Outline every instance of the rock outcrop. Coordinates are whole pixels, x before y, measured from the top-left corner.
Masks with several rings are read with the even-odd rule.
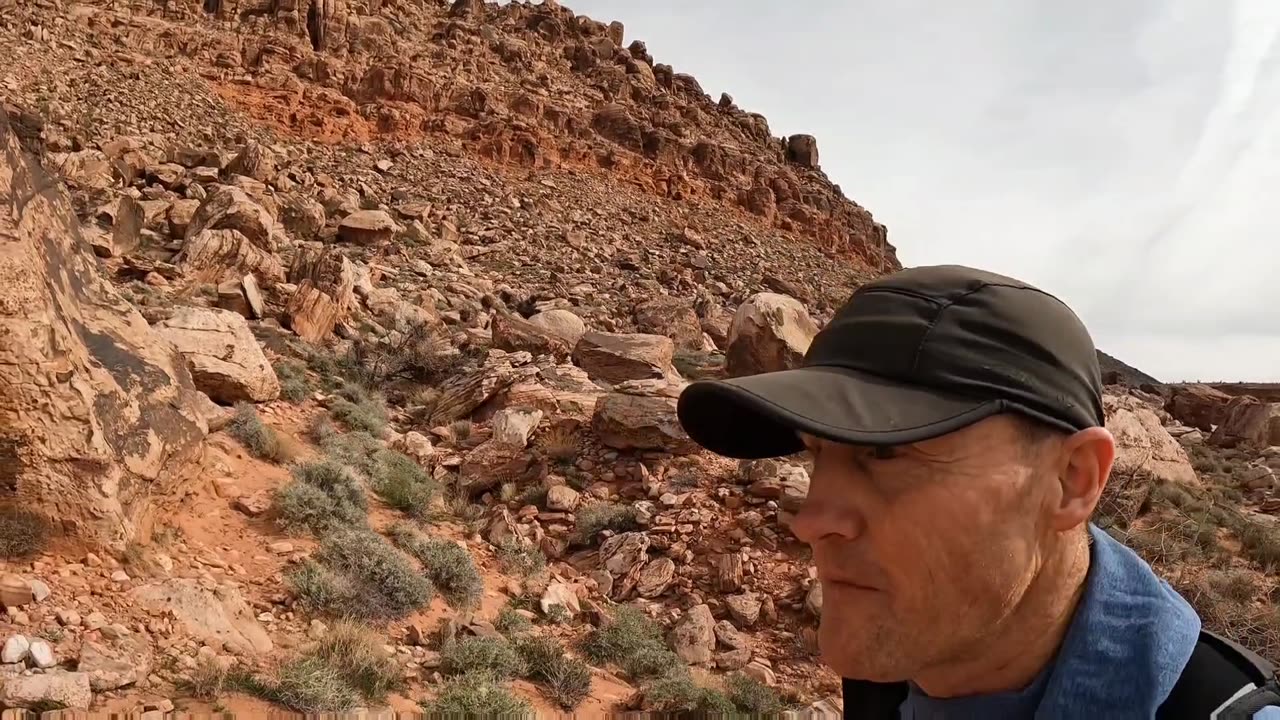
[[[760,293],[751,297],[739,307],[730,326],[726,356],[726,370],[732,377],[783,370],[798,366],[819,328],[810,316],[804,305],[794,298],[776,293]]]
[[[232,404],[239,402],[263,402],[275,399],[280,394],[280,383],[242,315],[225,309],[181,308],[171,317],[157,325],[157,332],[172,343],[186,360],[197,388],[219,403]]]
[[[156,503],[179,488],[207,430],[196,409],[196,391],[182,359],[98,273],[95,258],[82,238],[66,191],[23,154],[6,118],[0,112],[0,283],[6,290],[0,298],[0,495],[43,511],[64,527],[97,542],[120,543],[149,532]]]

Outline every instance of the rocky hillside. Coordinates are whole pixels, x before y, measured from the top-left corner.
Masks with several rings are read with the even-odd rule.
[[[730,463],[698,452],[674,421],[675,398],[688,380],[792,366],[822,321],[862,281],[899,266],[883,228],[822,175],[815,138],[772,138],[766,119],[703,93],[694,78],[659,63],[620,24],[595,22],[559,5],[311,1],[0,2],[0,281],[7,287],[0,304],[0,706],[133,712],[391,709],[484,713],[535,711],[838,711],[838,680],[817,663],[814,630],[823,602],[807,552],[785,529],[809,485],[803,462]],[[1259,603],[1273,591],[1273,483],[1217,475],[1224,452],[1256,469],[1268,463],[1254,410],[1196,405],[1211,422],[1200,432],[1163,398],[1117,388],[1108,408],[1125,453],[1107,525],[1138,548],[1182,509],[1230,496],[1234,514],[1215,525],[1213,553],[1156,559],[1204,604],[1231,588],[1221,624],[1238,634],[1264,627]]]

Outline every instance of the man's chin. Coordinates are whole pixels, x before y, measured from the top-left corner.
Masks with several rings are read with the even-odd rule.
[[[908,679],[900,664],[885,653],[885,645],[878,643],[859,642],[855,639],[846,637],[828,636],[819,632],[819,646],[823,663],[844,678],[874,682],[897,682]]]

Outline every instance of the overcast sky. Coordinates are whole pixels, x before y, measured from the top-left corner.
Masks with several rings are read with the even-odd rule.
[[[1280,193],[1280,3],[1273,0],[970,0],[569,0],[568,7],[599,20],[622,20],[629,41],[642,38],[657,61],[696,76],[711,96],[728,91],[742,108],[766,115],[775,135],[807,133],[817,136],[823,170],[886,225],[905,265],[957,263],[979,266],[1033,282],[1065,299],[1084,318],[1100,348],[1163,380],[1280,380],[1280,210],[1267,201]]]

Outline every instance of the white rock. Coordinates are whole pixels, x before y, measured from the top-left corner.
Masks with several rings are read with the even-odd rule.
[[[14,635],[6,641],[0,654],[0,660],[7,664],[18,663],[22,662],[27,658],[30,648],[30,642],[27,637],[20,635]]]
[[[29,652],[32,663],[37,667],[43,669],[54,667],[57,663],[53,650],[49,643],[41,639],[36,639],[30,643]]]

